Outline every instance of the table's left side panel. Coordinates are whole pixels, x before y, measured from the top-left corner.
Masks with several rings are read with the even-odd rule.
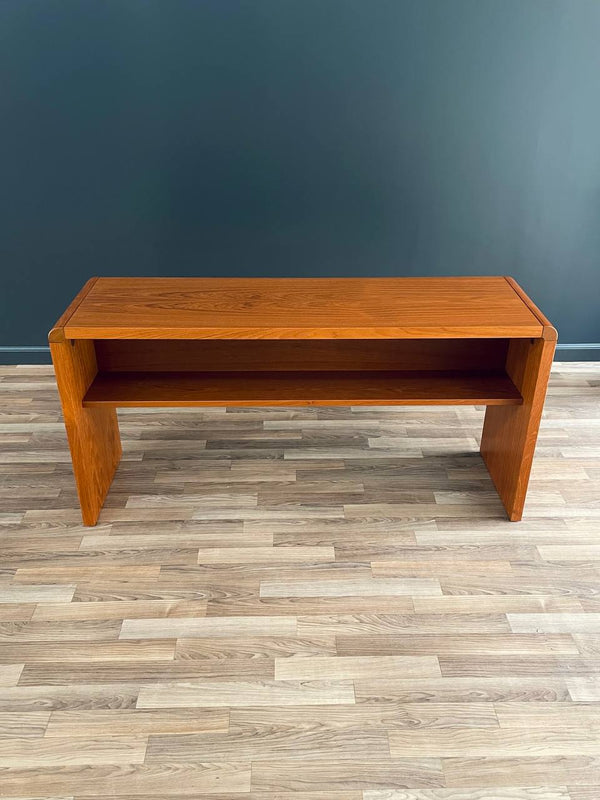
[[[121,456],[121,445],[116,410],[110,407],[83,408],[82,400],[98,371],[93,340],[72,340],[54,341],[50,339],[50,347],[71,455],[74,475],[81,507],[83,523],[89,526],[95,525]]]

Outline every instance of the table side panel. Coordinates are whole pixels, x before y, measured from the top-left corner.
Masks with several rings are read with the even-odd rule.
[[[97,367],[93,342],[79,341],[50,342],[51,351],[71,456],[74,475],[84,524],[89,525],[95,524],[121,456],[121,445],[116,411],[114,407],[90,408],[84,407],[83,398],[97,376]]]
[[[481,442],[481,453],[511,521],[519,521],[522,516],[530,474],[555,346],[555,340],[542,338],[533,340],[515,340],[510,344],[506,367],[507,373],[523,397],[522,405],[509,408],[487,408]]]

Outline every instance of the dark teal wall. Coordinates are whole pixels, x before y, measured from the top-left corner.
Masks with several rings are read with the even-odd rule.
[[[2,287],[0,345],[44,345],[47,329],[89,275],[352,275],[513,274],[558,326],[562,343],[600,342],[600,0],[0,0],[0,130]]]

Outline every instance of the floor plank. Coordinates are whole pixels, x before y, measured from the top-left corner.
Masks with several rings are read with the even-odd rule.
[[[226,681],[195,681],[186,683],[156,684],[149,686],[143,686],[140,690],[137,704],[137,708],[224,707],[236,707],[270,705],[303,705],[353,703],[355,698],[352,681],[316,681],[262,681],[258,682]]]
[[[574,795],[569,793],[566,787],[545,788],[541,787],[503,787],[501,788],[455,789],[442,788],[419,790],[376,790],[363,792],[363,800],[574,800]]]
[[[160,734],[201,734],[219,732],[227,732],[229,728],[229,711],[225,709],[184,709],[163,711],[130,709],[107,710],[54,711],[47,715],[46,737],[64,737],[121,736]]]
[[[7,769],[2,772],[2,791],[22,798],[26,796],[38,798],[70,792],[81,798],[96,797],[103,794],[111,798],[120,797],[127,794],[163,797],[183,792],[186,797],[196,794],[213,794],[217,792],[241,793],[250,791],[251,765],[240,762],[224,763],[213,762],[205,763],[196,762],[179,764],[172,762],[168,764],[152,764],[62,766],[22,769]]]
[[[545,728],[525,729],[488,729],[450,728],[430,730],[401,731],[396,730],[389,733],[391,757],[395,758],[412,757],[503,757],[521,756],[526,757],[541,755],[547,756],[578,755],[600,755],[600,728],[592,723],[585,726],[581,724],[570,728],[560,727],[554,730],[549,723]]]
[[[390,674],[407,677],[428,677],[441,675],[438,659],[434,656],[384,656],[365,656],[309,657],[303,658],[279,658],[275,660],[275,680],[316,680],[320,678],[329,679],[353,679],[385,677]]]
[[[440,759],[385,759],[379,761],[375,759],[362,760],[358,759],[338,760],[328,759],[320,762],[309,760],[303,763],[297,760],[285,760],[259,761],[253,764],[252,777],[252,789],[275,792],[282,791],[336,791],[424,787],[439,786],[444,782]]]

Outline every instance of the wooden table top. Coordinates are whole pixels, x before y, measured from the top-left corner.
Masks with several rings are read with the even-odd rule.
[[[449,277],[445,278],[91,278],[50,332],[49,340],[84,339],[299,339],[454,338],[533,337],[556,338],[556,331],[511,277]]]

